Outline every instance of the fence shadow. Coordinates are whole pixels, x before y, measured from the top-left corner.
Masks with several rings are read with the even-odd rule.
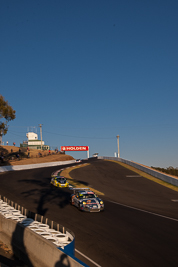
[[[70,267],[71,266],[67,255],[66,254],[62,254],[58,262],[57,261],[54,267]]]
[[[13,249],[13,253],[20,259],[24,262],[26,266],[31,267],[33,267],[33,265],[29,257],[28,256],[28,252],[27,254],[26,248],[24,244],[24,232],[26,227],[23,227],[18,224],[17,222],[15,230],[13,233],[12,238],[11,245]],[[20,249],[18,248],[20,245]]]

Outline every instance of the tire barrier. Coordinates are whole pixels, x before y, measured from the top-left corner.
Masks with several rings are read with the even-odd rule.
[[[68,231],[65,232],[63,226],[63,231],[58,231],[50,227],[47,223],[43,223],[40,221],[33,220],[32,218],[27,218],[27,216],[22,214],[21,210],[17,209],[10,205],[6,202],[1,199],[0,202],[0,214],[5,218],[14,220],[20,223],[24,226],[27,227],[34,232],[47,239],[52,241],[56,246],[61,248],[64,249],[64,247],[71,243],[74,239],[74,235],[69,233]],[[26,214],[26,210],[24,208],[25,212]],[[19,209],[19,204],[18,207]]]
[[[47,236],[45,238],[40,235],[35,233],[27,227],[26,228],[23,224],[11,219],[7,219],[2,215],[0,213],[0,239],[3,243],[7,245],[9,249],[11,249],[17,257],[23,261],[27,266],[40,267],[68,266],[73,267],[77,267],[86,266],[86,265],[74,257],[70,255],[65,253],[62,249],[57,247],[59,244],[55,237]]]
[[[71,231],[65,227],[38,214],[36,214],[30,211],[8,199],[0,195],[0,237],[1,241],[8,245],[14,251],[16,255],[27,263],[30,260],[33,264],[34,267],[39,267],[62,266],[60,265],[54,265],[59,262],[60,257],[62,260],[64,254],[70,264],[71,267],[75,267],[88,266],[79,260],[74,256],[75,246],[75,237],[72,231]],[[28,250],[28,253],[25,252]]]

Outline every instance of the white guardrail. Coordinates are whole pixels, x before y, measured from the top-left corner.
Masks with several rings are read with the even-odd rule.
[[[119,161],[136,168],[148,174],[149,174],[154,177],[164,181],[168,183],[173,185],[178,186],[178,178],[175,178],[171,176],[164,174],[152,169],[146,167],[134,162],[120,158],[114,157],[107,157],[103,156],[105,157],[98,157],[98,159],[103,159]]]
[[[24,170],[38,168],[48,167],[64,165],[75,163],[75,160],[70,160],[66,161],[60,161],[54,162],[40,163],[34,164],[20,165],[8,166],[4,166],[0,167],[0,172],[13,171],[20,170]]]

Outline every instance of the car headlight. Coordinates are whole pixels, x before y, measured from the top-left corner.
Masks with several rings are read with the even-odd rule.
[[[83,205],[86,205],[86,202],[83,202]]]
[[[100,201],[100,204],[103,204],[103,201]]]

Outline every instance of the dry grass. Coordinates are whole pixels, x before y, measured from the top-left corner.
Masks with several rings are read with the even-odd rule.
[[[31,149],[28,151],[22,152],[23,156],[19,161],[15,156],[14,159],[9,160],[6,165],[24,165],[29,164],[42,163],[60,161],[73,160],[73,157],[69,155],[57,153],[57,154],[53,151],[51,151],[50,156],[48,150],[45,151],[37,149]],[[3,151],[5,156],[11,153],[11,148],[13,151],[13,153],[18,153],[20,148],[21,150],[23,149],[15,146],[0,146],[0,152]],[[29,151],[30,155],[30,158],[26,158],[28,154]],[[41,153],[41,156],[39,156],[39,153]]]

